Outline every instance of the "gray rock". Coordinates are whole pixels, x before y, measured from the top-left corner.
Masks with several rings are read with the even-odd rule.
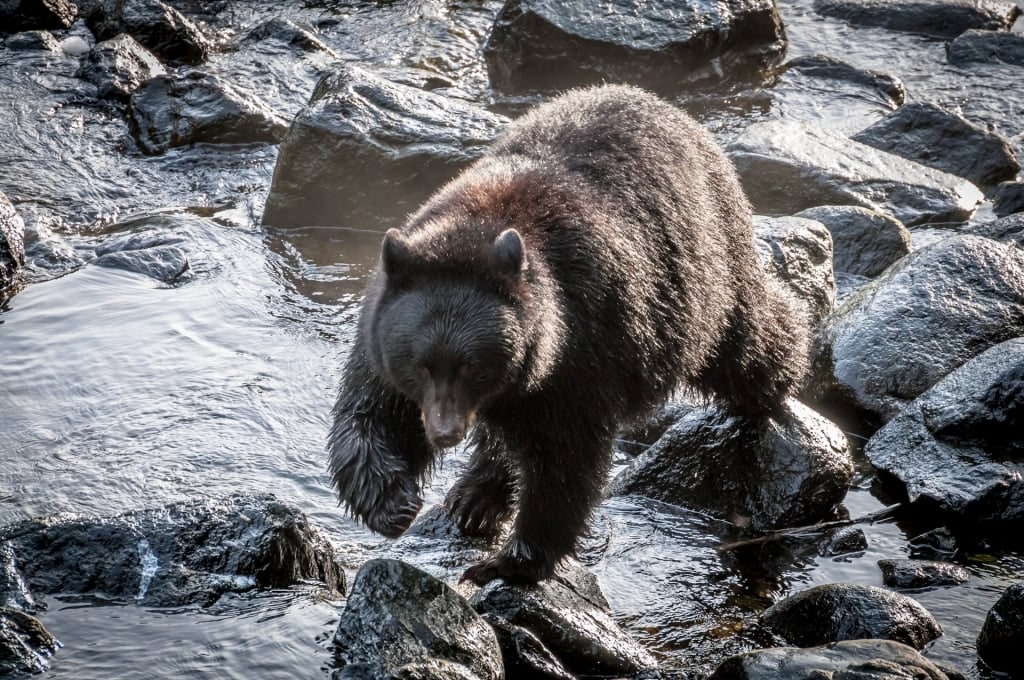
[[[56,52],[60,51],[60,44],[57,40],[50,32],[42,30],[32,30],[15,34],[8,37],[4,42],[4,46],[10,50],[31,51],[40,50],[52,52]]]
[[[909,646],[896,642],[881,640],[853,640],[804,649],[794,648],[777,648],[753,651],[731,657],[719,666],[708,680],[823,680],[827,678],[833,680],[951,680],[945,673]]]
[[[884,559],[877,561],[882,573],[883,582],[887,587],[901,589],[912,589],[964,584],[971,578],[969,572],[962,566],[946,562],[906,559]]]
[[[1024,583],[1017,583],[1006,590],[988,613],[977,640],[978,654],[987,665],[995,671],[1012,672],[1020,671],[1021,650],[1024,645]]]
[[[502,617],[492,613],[486,613],[482,616],[494,630],[501,649],[506,678],[565,680],[575,680],[576,676],[566,669],[554,654],[530,631],[522,627],[514,625]]]
[[[977,185],[986,186],[1016,177],[1021,167],[1006,138],[971,123],[959,115],[949,112],[934,104],[921,102],[904,105],[884,118],[853,136],[854,140],[928,166],[969,180]]]
[[[810,524],[830,516],[844,497],[853,475],[853,465],[847,440],[839,428],[796,400],[787,402],[787,418],[760,422],[726,415],[714,407],[695,408],[669,429],[661,439],[616,477],[610,488],[614,495],[637,494],[704,512],[761,530]]]
[[[129,123],[134,137],[144,153],[153,155],[165,152],[171,148],[200,143],[230,144],[273,143],[280,141],[288,129],[286,122],[276,113],[257,100],[216,76],[197,72],[191,72],[180,76],[161,75],[148,80],[132,94],[129,104]]]
[[[798,300],[804,303],[808,319],[815,325],[819,323],[832,312],[835,304],[836,288],[833,267],[833,243],[828,231],[820,222],[794,217],[775,217],[755,216],[754,227],[757,248],[765,269],[783,283]]]
[[[909,226],[930,222],[960,222],[970,217],[984,195],[968,181],[850,140],[836,133],[803,123],[783,121],[772,121],[750,125],[726,150],[737,168],[749,197],[758,211],[773,214],[792,214],[815,206],[852,204],[883,211]]]
[[[794,216],[820,222],[830,231],[833,247],[833,266],[835,271],[870,278],[874,278],[910,252],[911,236],[906,227],[897,220],[881,212],[856,206],[820,206],[803,211]]]
[[[1019,249],[977,236],[954,236],[909,254],[842,304],[819,330],[812,353],[812,371],[803,395],[810,400],[846,404],[882,424],[950,372],[986,348],[1024,333],[1024,254]]]
[[[990,222],[973,225],[965,233],[981,236],[1024,249],[1024,213],[1016,213]]]
[[[446,678],[469,677],[498,680],[504,677],[500,650],[493,631],[462,596],[443,582],[403,562],[389,559],[374,559],[364,564],[357,574],[334,636],[336,651],[346,664],[365,668],[376,674],[366,676]],[[424,663],[447,666],[447,670],[437,675],[425,674]],[[460,675],[453,669],[461,665],[467,674]]]
[[[1024,338],[1017,338],[995,345],[950,373],[906,407],[868,440],[865,453],[872,464],[902,482],[910,501],[931,510],[955,514],[963,521],[1023,524],[1024,520],[1024,468],[1020,461],[1024,445]],[[1024,314],[1023,304],[1017,314]]]
[[[1010,28],[1020,11],[1012,1],[1006,0],[815,0],[814,7],[822,15],[841,19],[855,25],[880,27],[889,30],[915,33],[942,38],[954,38],[969,29],[982,29],[1005,30]]]
[[[1024,182],[1014,181],[1007,181],[999,184],[993,196],[993,211],[997,216],[1002,217],[1017,213],[1024,212]]]
[[[973,29],[964,32],[955,38],[947,47],[947,57],[950,63],[957,65],[969,65],[975,63],[985,63],[1000,62],[1017,66],[1024,66],[1024,34],[1002,30],[979,30]]]
[[[311,30],[301,27],[291,20],[281,17],[277,17],[257,25],[248,32],[243,40],[248,43],[261,42],[273,42],[303,52],[318,52],[334,56],[334,51],[315,35]]]
[[[821,557],[830,557],[862,552],[868,548],[868,543],[866,535],[860,526],[844,526],[826,532],[818,542],[817,551]]]
[[[127,33],[162,59],[172,62],[191,64],[199,64],[206,60],[212,50],[212,44],[197,25],[172,7],[159,0],[99,0],[86,17],[86,22],[98,40],[109,40],[122,33]]]
[[[137,273],[168,284],[178,283],[189,270],[189,263],[186,253],[181,248],[171,245],[157,245],[149,248],[108,253],[93,261],[94,265]]]
[[[0,0],[0,24],[5,32],[15,33],[21,31],[40,29],[65,29],[71,26],[78,14],[78,8],[73,0]]]
[[[291,227],[311,225],[384,226],[410,213],[435,190],[478,157],[509,120],[451,98],[395,84],[356,67],[344,65],[321,79],[308,105],[295,118],[281,145],[262,221],[266,226]]]
[[[91,49],[75,75],[97,85],[97,95],[102,98],[110,98],[127,101],[133,92],[144,82],[154,77],[165,73],[163,66],[157,58],[128,34],[121,34],[111,39],[98,43]]]
[[[763,72],[781,61],[786,45],[784,29],[773,0],[725,0],[719,3],[676,2],[672,0],[652,0],[642,3],[617,0],[596,4],[582,0],[559,2],[552,0],[506,0],[496,19],[484,49],[491,85],[505,92],[556,91],[575,86],[605,82],[629,82],[660,91],[672,91],[696,83]]]
[[[334,592],[344,590],[344,574],[327,539],[310,525],[302,513],[268,495],[237,495],[222,500],[175,503],[158,509],[132,512],[112,517],[96,518],[65,514],[22,522],[0,529],[0,543],[7,543],[12,551],[17,572],[33,595],[61,593],[96,593],[149,606],[179,606],[192,603],[211,604],[224,592],[241,592],[255,588],[285,587],[306,579],[321,581]]]
[[[578,564],[570,561],[559,566],[554,577],[532,587],[512,586],[500,580],[493,581],[476,593],[470,601],[478,612],[502,617],[511,624],[528,630],[573,673],[587,675],[613,675],[632,674],[657,666],[654,658],[620,629],[610,617],[610,609],[593,575]]]
[[[792,645],[810,647],[846,640],[873,639],[900,642],[919,650],[942,633],[941,628],[929,612],[917,601],[907,596],[874,586],[848,583],[831,583],[812,587],[790,596],[769,607],[761,616],[761,622]]]
[[[3,192],[0,192],[0,292],[12,287],[17,281],[19,274],[25,265],[25,230],[23,221],[16,211],[14,207]]]
[[[3,676],[41,673],[49,669],[49,659],[62,645],[36,618],[22,611],[0,607],[0,672]]]

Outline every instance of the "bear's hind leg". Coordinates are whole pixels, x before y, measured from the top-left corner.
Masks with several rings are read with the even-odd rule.
[[[513,511],[516,483],[503,443],[482,425],[478,425],[473,435],[474,447],[469,466],[447,495],[444,504],[449,514],[462,533],[471,536],[493,536]]]

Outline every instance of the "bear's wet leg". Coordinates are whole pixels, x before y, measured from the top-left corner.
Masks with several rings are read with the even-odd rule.
[[[465,535],[493,536],[513,511],[516,484],[507,453],[502,442],[483,425],[478,425],[473,435],[474,448],[468,468],[448,493],[444,505],[455,523]]]

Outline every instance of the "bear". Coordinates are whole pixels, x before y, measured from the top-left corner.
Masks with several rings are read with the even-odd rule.
[[[509,537],[494,554],[467,569],[462,578],[481,585],[497,578],[526,586],[550,577],[560,560],[572,554],[608,479],[617,429],[649,415],[681,389],[702,395],[741,417],[766,418],[779,415],[807,369],[807,317],[760,266],[754,241],[751,210],[731,162],[701,125],[673,105],[644,90],[625,84],[572,90],[537,106],[512,123],[479,159],[431,196],[400,228],[389,229],[383,237],[378,268],[363,297],[354,344],[343,371],[328,442],[330,476],[341,502],[371,530],[392,538],[406,531],[421,508],[420,485],[440,454],[469,436],[473,447],[466,470],[447,495],[443,504],[462,534],[493,535],[515,514]]]

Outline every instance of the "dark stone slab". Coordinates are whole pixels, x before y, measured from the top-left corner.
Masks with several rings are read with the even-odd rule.
[[[1008,0],[815,0],[814,7],[820,14],[844,20],[855,25],[879,27],[889,30],[916,33],[941,38],[953,38],[970,29],[1008,30],[1021,11],[1014,3]]]

